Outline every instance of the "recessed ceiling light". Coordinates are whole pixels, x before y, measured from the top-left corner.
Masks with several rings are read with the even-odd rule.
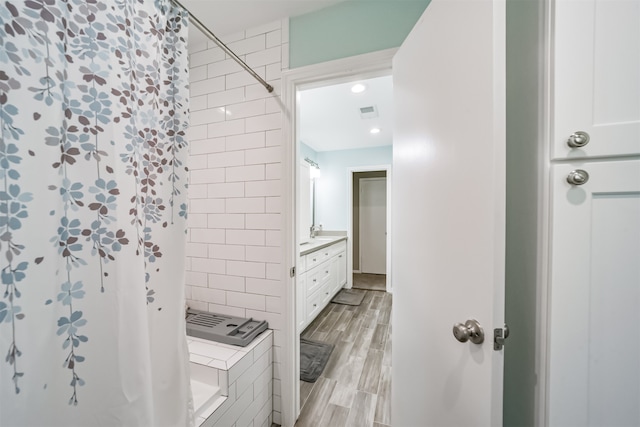
[[[351,91],[354,93],[361,93],[365,91],[366,90],[366,86],[363,84],[356,84],[351,87]]]
[[[378,128],[372,128],[370,131],[371,134],[377,134],[381,132],[382,131]]]

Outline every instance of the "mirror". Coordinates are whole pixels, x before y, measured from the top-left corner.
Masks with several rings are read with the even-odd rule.
[[[313,161],[308,159],[300,160],[299,182],[298,191],[299,209],[298,224],[299,228],[298,231],[300,244],[304,244],[310,241],[312,226],[317,233],[319,225],[315,223],[315,190],[316,180],[319,176],[319,166]]]

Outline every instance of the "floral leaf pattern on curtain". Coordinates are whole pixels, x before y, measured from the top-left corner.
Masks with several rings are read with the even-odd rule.
[[[103,354],[106,344],[91,330],[108,321],[100,298],[117,298],[122,289],[139,286],[143,299],[137,309],[147,310],[166,284],[161,280],[170,264],[160,262],[177,229],[184,237],[186,214],[186,131],[188,114],[188,82],[186,38],[187,15],[166,0],[151,2],[133,1],[30,0],[4,2],[0,6],[0,228],[1,281],[4,288],[0,302],[0,351],[4,353],[3,363],[10,366],[15,395],[26,387],[19,382],[28,375],[28,363],[20,364],[20,359],[27,356],[20,343],[29,337],[30,316],[49,318],[58,347],[50,356],[59,358],[57,364],[66,374],[66,387],[72,388],[66,402],[75,407],[79,402],[79,388],[88,384],[88,372],[101,366],[97,359],[89,369],[90,356]],[[23,223],[36,215],[48,218],[30,222],[28,233]],[[3,366],[0,381],[6,381]],[[38,281],[46,276],[47,284]]]

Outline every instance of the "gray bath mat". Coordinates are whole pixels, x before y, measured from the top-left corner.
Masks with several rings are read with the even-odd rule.
[[[334,346],[330,344],[323,343],[306,339],[300,337],[300,380],[307,382],[314,383],[322,373],[333,350]]]
[[[330,301],[337,304],[350,305],[356,306],[360,305],[365,295],[365,292],[356,290],[347,289],[343,289]]]

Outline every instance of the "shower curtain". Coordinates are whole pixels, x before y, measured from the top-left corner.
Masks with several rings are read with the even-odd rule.
[[[166,0],[7,0],[0,5],[0,426],[71,426],[174,426],[190,424],[188,359],[184,320],[184,273],[186,220],[187,152],[185,133],[188,117],[187,14]]]

